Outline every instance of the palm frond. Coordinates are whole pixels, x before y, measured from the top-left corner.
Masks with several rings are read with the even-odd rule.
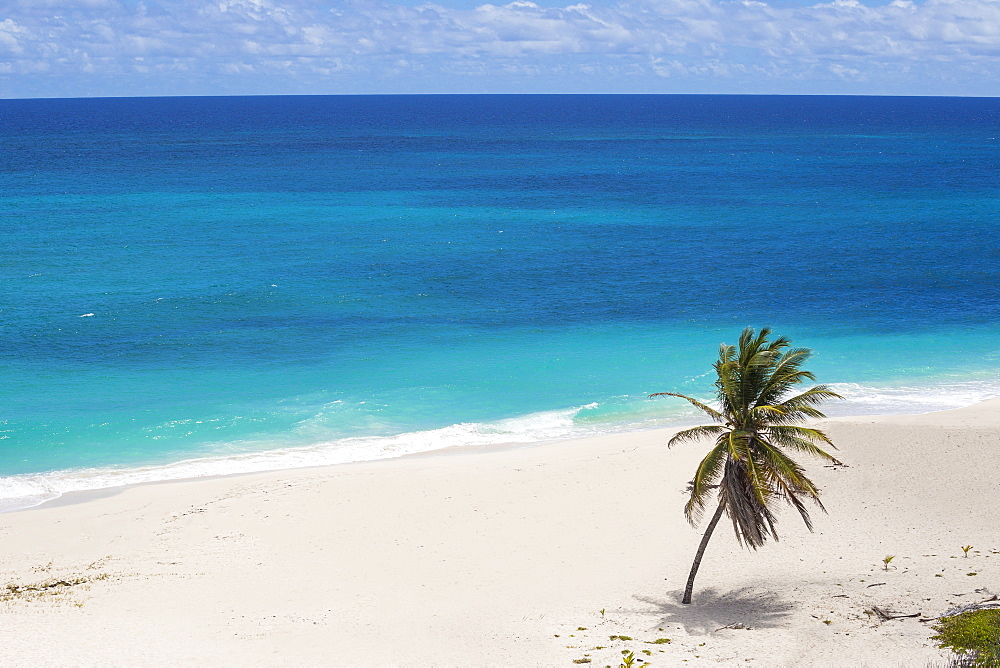
[[[719,496],[733,524],[735,534],[740,543],[752,549],[756,549],[763,545],[769,537],[778,538],[775,526],[775,518],[767,502],[770,492],[756,487],[747,469],[745,462],[727,459],[725,470],[719,485]],[[765,500],[762,504],[760,500],[762,494]]]
[[[801,365],[812,355],[810,350],[802,348],[796,348],[784,352],[776,361],[768,377],[763,383],[759,392],[760,402],[777,403],[781,397],[796,385],[806,380],[814,380],[814,374],[800,369]]]
[[[791,425],[774,425],[767,428],[764,434],[767,439],[782,447],[805,453],[818,458],[837,464],[842,462],[818,446],[815,442],[822,442],[836,448],[830,439],[821,431],[813,429]]]
[[[814,407],[810,406],[803,406],[792,408],[786,408],[780,422],[790,424],[798,424],[803,423],[811,419],[821,419],[826,417],[825,413]]]
[[[805,407],[815,407],[825,401],[833,399],[843,399],[844,397],[838,393],[832,390],[827,385],[817,385],[797,395],[781,400],[778,405],[787,410],[795,409]],[[826,417],[821,412],[820,417]]]
[[[782,495],[790,505],[797,510],[805,525],[810,532],[814,531],[812,520],[808,509],[799,497],[799,495],[789,488],[784,481],[778,479],[777,484],[781,487],[783,491]],[[825,508],[819,500],[818,496],[813,496],[814,501],[825,511]]]
[[[783,420],[787,415],[786,409],[782,406],[758,405],[751,408],[748,412],[748,417],[754,418],[754,422],[761,420]]]
[[[721,444],[717,444],[700,462],[691,485],[690,496],[685,505],[684,513],[688,522],[695,527],[701,518],[708,500],[710,491],[718,480],[727,459],[727,454],[725,449]]]
[[[728,422],[723,414],[704,403],[698,400],[683,394],[668,392],[661,392],[648,395],[649,398],[664,396],[671,396],[684,399],[707,414],[715,420],[724,424]]]
[[[774,482],[776,486],[776,492],[797,509],[807,527],[811,532],[813,527],[810,515],[801,500],[800,496],[808,496],[822,511],[827,512],[819,497],[819,490],[815,485],[805,474],[801,467],[778,449],[762,441],[762,455],[767,461],[774,474]]]
[[[698,440],[708,436],[716,437],[721,433],[725,432],[726,428],[720,425],[705,425],[682,430],[671,437],[667,443],[668,447],[672,447],[677,444]]]
[[[765,431],[777,439],[782,439],[786,437],[792,437],[809,441],[824,443],[832,447],[837,448],[825,432],[815,428],[796,425],[780,424],[768,425]],[[787,445],[781,440],[776,441],[781,445]],[[794,445],[789,442],[789,446]]]
[[[729,429],[724,436],[720,438],[720,443],[725,445],[728,451],[729,457],[738,461],[747,459],[749,455],[747,444],[747,440],[750,434],[743,430]]]
[[[814,497],[818,497],[818,489],[806,475],[801,466],[781,451],[781,449],[763,439],[755,439],[755,446],[756,464],[763,469],[772,481],[783,483],[789,489],[795,493],[801,493]]]

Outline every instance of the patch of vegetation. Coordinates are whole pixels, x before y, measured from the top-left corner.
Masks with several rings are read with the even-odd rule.
[[[641,662],[643,660],[636,657],[633,652],[627,650],[623,652],[623,659],[620,668],[631,668],[636,665],[637,662]]]
[[[630,641],[634,639],[630,637],[623,635],[613,635],[609,636],[610,640],[615,640]]]
[[[1000,665],[1000,609],[979,609],[941,618],[933,627],[937,633],[931,639],[938,642],[939,647],[949,649],[960,657],[962,665],[972,666],[976,668],[994,668]]]
[[[651,641],[647,641],[648,644],[668,644],[672,642],[673,641],[669,638],[658,638],[658,639]]]
[[[575,664],[586,664],[591,663],[591,659],[586,657],[582,658],[573,660],[574,665]]]
[[[44,596],[53,596],[69,592],[73,587],[108,578],[108,574],[100,574],[95,576],[83,576],[65,579],[53,578],[32,584],[23,584],[9,583],[0,590],[0,601],[23,600],[36,600]]]

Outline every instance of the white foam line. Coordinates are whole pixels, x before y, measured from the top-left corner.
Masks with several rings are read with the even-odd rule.
[[[384,459],[451,447],[536,442],[569,438],[595,433],[592,429],[577,427],[572,420],[580,410],[597,406],[592,404],[585,407],[539,413],[487,423],[461,423],[438,429],[379,437],[353,437],[308,445],[226,455],[192,458],[169,464],[128,467],[84,468],[0,477],[0,512],[32,507],[56,498],[67,492],[104,489],[140,483],[278,470]]]
[[[969,381],[934,384],[929,386],[907,385],[873,387],[852,383],[839,383],[831,384],[832,389],[843,395],[847,401],[827,405],[825,412],[834,415],[885,414],[914,414],[959,408],[1000,396],[1000,382]]]
[[[243,473],[250,473],[385,459],[452,447],[544,442],[640,429],[693,424],[697,419],[687,405],[673,405],[665,401],[663,412],[636,411],[628,421],[628,412],[609,415],[627,419],[615,422],[590,421],[579,424],[574,421],[581,411],[600,407],[597,403],[564,410],[543,412],[486,423],[461,423],[438,429],[387,436],[346,438],[303,446],[188,459],[170,464],[131,467],[72,469],[51,472],[0,477],[0,512],[37,506],[72,491],[98,490],[142,483]],[[872,387],[853,383],[838,383],[831,386],[848,400],[827,404],[823,410],[832,416],[875,414],[913,414],[968,406],[1000,395],[1000,383],[972,381],[923,386]]]

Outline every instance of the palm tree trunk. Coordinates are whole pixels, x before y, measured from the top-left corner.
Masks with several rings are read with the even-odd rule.
[[[682,602],[684,604],[690,604],[692,600],[692,595],[695,578],[700,566],[705,550],[714,530],[720,519],[723,513],[724,507],[723,503],[720,501],[719,505],[707,527],[697,550],[688,579]]]

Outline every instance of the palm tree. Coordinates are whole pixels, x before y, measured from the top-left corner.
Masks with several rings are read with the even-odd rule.
[[[749,326],[741,334],[738,347],[722,344],[715,364],[718,410],[686,395],[668,392],[658,393],[649,396],[673,396],[683,398],[710,416],[717,424],[685,429],[672,437],[667,446],[708,437],[714,438],[716,444],[698,466],[684,511],[688,522],[696,526],[715,490],[718,504],[698,548],[690,573],[682,602],[690,605],[695,577],[710,538],[723,513],[731,519],[737,539],[744,546],[757,550],[770,536],[778,541],[773,508],[780,501],[787,502],[798,511],[810,532],[813,526],[803,499],[812,499],[824,511],[817,488],[785,451],[801,452],[840,464],[835,458],[816,445],[818,441],[835,447],[823,432],[801,425],[809,419],[826,417],[816,406],[825,400],[842,397],[822,384],[793,396],[787,396],[795,385],[815,377],[800,367],[811,355],[810,349],[790,347],[790,341],[782,336],[768,341],[772,330],[763,327],[758,334]]]

